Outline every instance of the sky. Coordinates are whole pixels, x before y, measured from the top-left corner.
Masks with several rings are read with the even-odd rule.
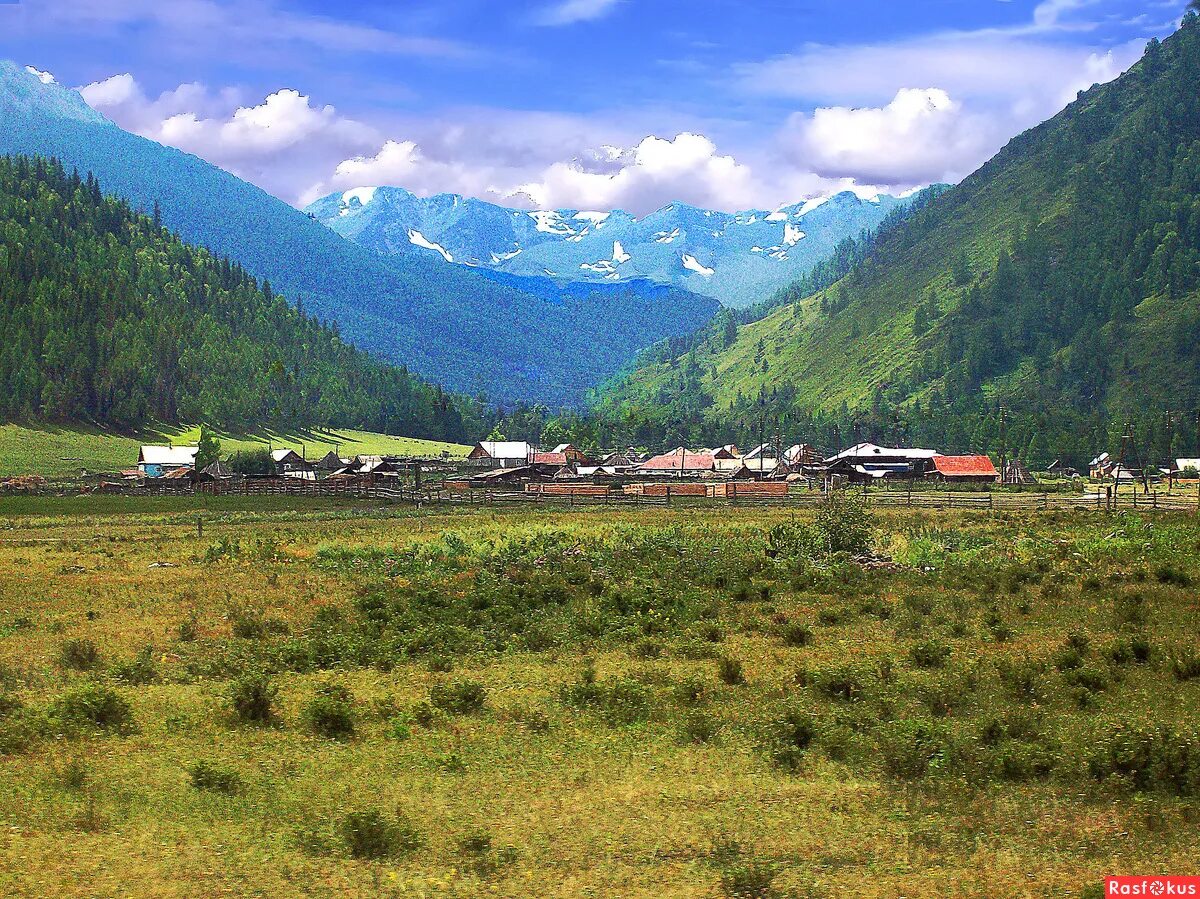
[[[360,0],[349,2],[234,0],[0,0],[0,55],[51,74],[125,129],[196,154],[300,207],[328,193],[360,186],[395,185],[426,195],[450,191],[521,208],[623,209],[640,216],[673,201],[726,211],[769,209],[842,190],[901,192],[935,182],[959,182],[1020,132],[1051,116],[1093,83],[1111,80],[1139,58],[1148,39],[1165,37],[1177,27],[1187,0],[512,0]]]

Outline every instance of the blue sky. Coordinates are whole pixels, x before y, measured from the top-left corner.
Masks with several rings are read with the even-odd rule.
[[[1187,0],[843,0],[564,0],[500,4],[492,0],[330,3],[265,0],[0,0],[0,54],[54,75],[123,127],[205,157],[299,206],[327,192],[365,184],[397,184],[424,194],[450,190],[514,205],[626,209],[641,214],[673,200],[722,209],[767,208],[840,189],[901,191],[937,180],[959,181],[1017,133],[1058,111],[1080,88],[1114,77],[1136,60],[1148,39],[1171,33]]]

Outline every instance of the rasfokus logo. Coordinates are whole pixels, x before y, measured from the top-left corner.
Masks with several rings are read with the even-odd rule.
[[[1137,876],[1112,876],[1105,879],[1105,896],[1118,897],[1200,897],[1200,877],[1162,876],[1141,877]]]

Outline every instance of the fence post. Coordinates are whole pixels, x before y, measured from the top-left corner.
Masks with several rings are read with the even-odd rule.
[[[1042,503],[1043,511],[1048,510],[1048,493],[1042,493]]]

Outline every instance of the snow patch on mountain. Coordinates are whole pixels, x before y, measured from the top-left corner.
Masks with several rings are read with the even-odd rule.
[[[27,72],[35,77],[44,85],[57,84],[55,77],[48,71],[39,71],[36,67],[27,65],[25,68]]]
[[[409,241],[414,245],[426,249],[435,251],[441,254],[447,262],[453,262],[454,258],[444,247],[437,243],[429,240],[419,231],[415,230],[409,230],[408,235]]]
[[[623,264],[631,260],[632,256],[624,250],[624,249],[620,241],[615,241],[613,247],[613,261],[618,264]]]
[[[715,269],[704,266],[699,260],[689,254],[683,254],[681,258],[684,268],[698,273],[705,277],[710,277],[715,273]]]
[[[573,235],[576,231],[563,221],[560,213],[552,210],[540,210],[527,213],[535,221],[538,232],[561,235]]]
[[[785,231],[784,244],[788,246],[793,246],[806,237],[805,232],[798,227],[789,223],[785,225]]]

